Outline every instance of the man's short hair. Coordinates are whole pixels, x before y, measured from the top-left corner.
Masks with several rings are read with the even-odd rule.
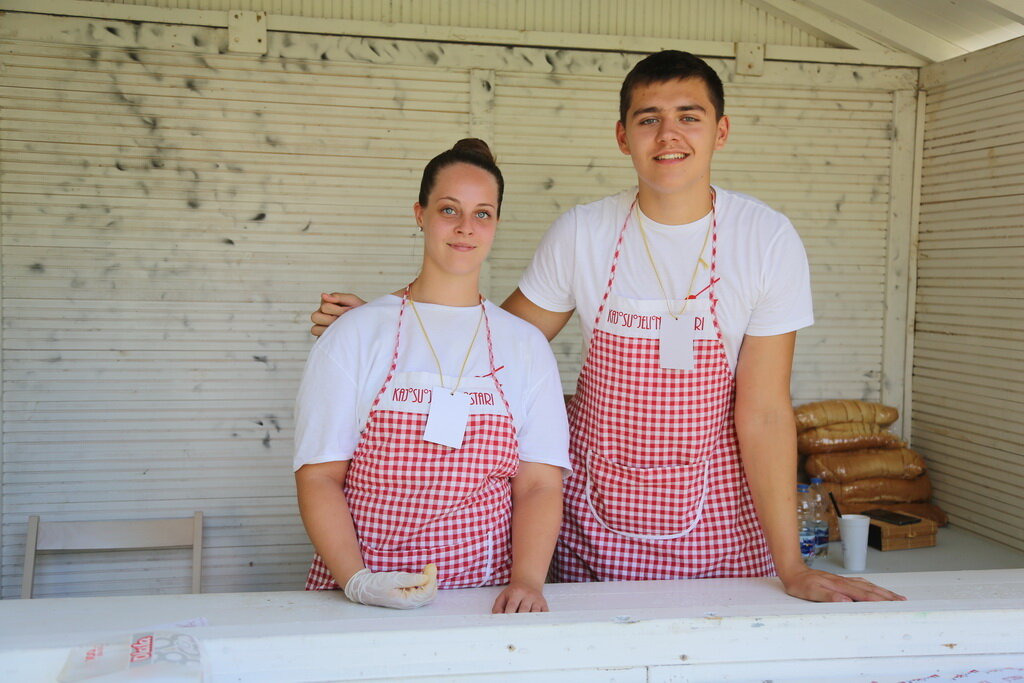
[[[716,121],[724,115],[724,89],[720,77],[704,60],[690,53],[676,50],[664,50],[650,55],[638,62],[626,76],[620,90],[620,121],[625,124],[633,91],[637,88],[656,83],[693,78],[698,78],[704,82],[715,110]]]

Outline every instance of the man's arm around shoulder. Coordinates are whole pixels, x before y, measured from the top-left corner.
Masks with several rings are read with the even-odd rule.
[[[550,342],[560,332],[571,317],[573,311],[559,312],[551,311],[541,307],[531,301],[517,288],[504,302],[501,307],[510,313],[532,324],[540,330]]]

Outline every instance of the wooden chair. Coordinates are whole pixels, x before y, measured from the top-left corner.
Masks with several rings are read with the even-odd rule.
[[[36,556],[38,552],[75,551],[136,550],[163,548],[193,548],[191,593],[199,593],[201,585],[201,565],[203,530],[203,513],[197,510],[193,517],[185,518],[109,521],[43,522],[35,515],[29,517],[26,544],[21,598],[32,598]]]

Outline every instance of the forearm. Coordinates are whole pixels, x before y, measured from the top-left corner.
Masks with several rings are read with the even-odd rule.
[[[300,477],[301,469],[296,477],[300,514],[308,535],[317,551],[340,587],[344,587],[350,577],[365,567],[349,509],[345,497],[342,483],[330,477],[308,474]]]
[[[572,311],[562,312],[553,312],[536,305],[530,300],[518,288],[500,305],[504,310],[532,324],[540,330],[550,342],[562,330],[572,315]]]
[[[556,485],[537,486],[521,492],[513,492],[512,530],[512,568],[511,581],[524,583],[540,589],[545,580],[561,524],[562,504],[561,481]]]
[[[796,433],[792,412],[788,404],[762,409],[742,405],[738,401],[736,411],[736,421],[742,462],[758,517],[779,576],[785,581],[787,576],[804,568],[798,541],[795,493],[796,473]]]
[[[745,336],[740,350],[736,375],[735,422],[739,439],[740,454],[756,511],[779,576],[788,586],[792,578],[806,570],[800,554],[796,515],[795,487],[796,469],[796,431],[789,389],[796,332],[772,336]]]

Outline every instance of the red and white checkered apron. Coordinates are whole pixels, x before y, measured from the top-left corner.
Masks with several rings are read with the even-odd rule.
[[[741,464],[734,421],[735,382],[721,338],[714,294],[717,248],[717,222],[713,222],[709,294],[689,300],[687,313],[708,313],[714,325],[716,339],[694,341],[694,370],[661,369],[658,330],[666,306],[663,300],[633,300],[617,296],[612,290],[624,235],[632,213],[632,206],[620,229],[609,277],[569,414],[573,475],[566,481],[564,522],[555,555],[554,574],[562,582],[757,576],[774,576],[774,567],[757,518]]]
[[[483,312],[491,373],[481,378],[464,378],[458,390],[470,393],[477,408],[471,406],[463,443],[459,450],[422,440],[427,413],[396,409],[405,401],[417,403],[423,411],[437,382],[437,373],[398,372],[399,350],[407,293],[399,313],[394,352],[389,373],[374,401],[346,477],[345,494],[359,540],[364,564],[372,571],[420,571],[429,561],[438,564],[438,586],[443,589],[483,586],[508,583],[511,564],[511,479],[518,471],[518,444],[509,406],[496,374],[489,320]],[[307,576],[306,590],[339,589],[318,553]],[[445,376],[445,386],[454,386],[457,378]]]

